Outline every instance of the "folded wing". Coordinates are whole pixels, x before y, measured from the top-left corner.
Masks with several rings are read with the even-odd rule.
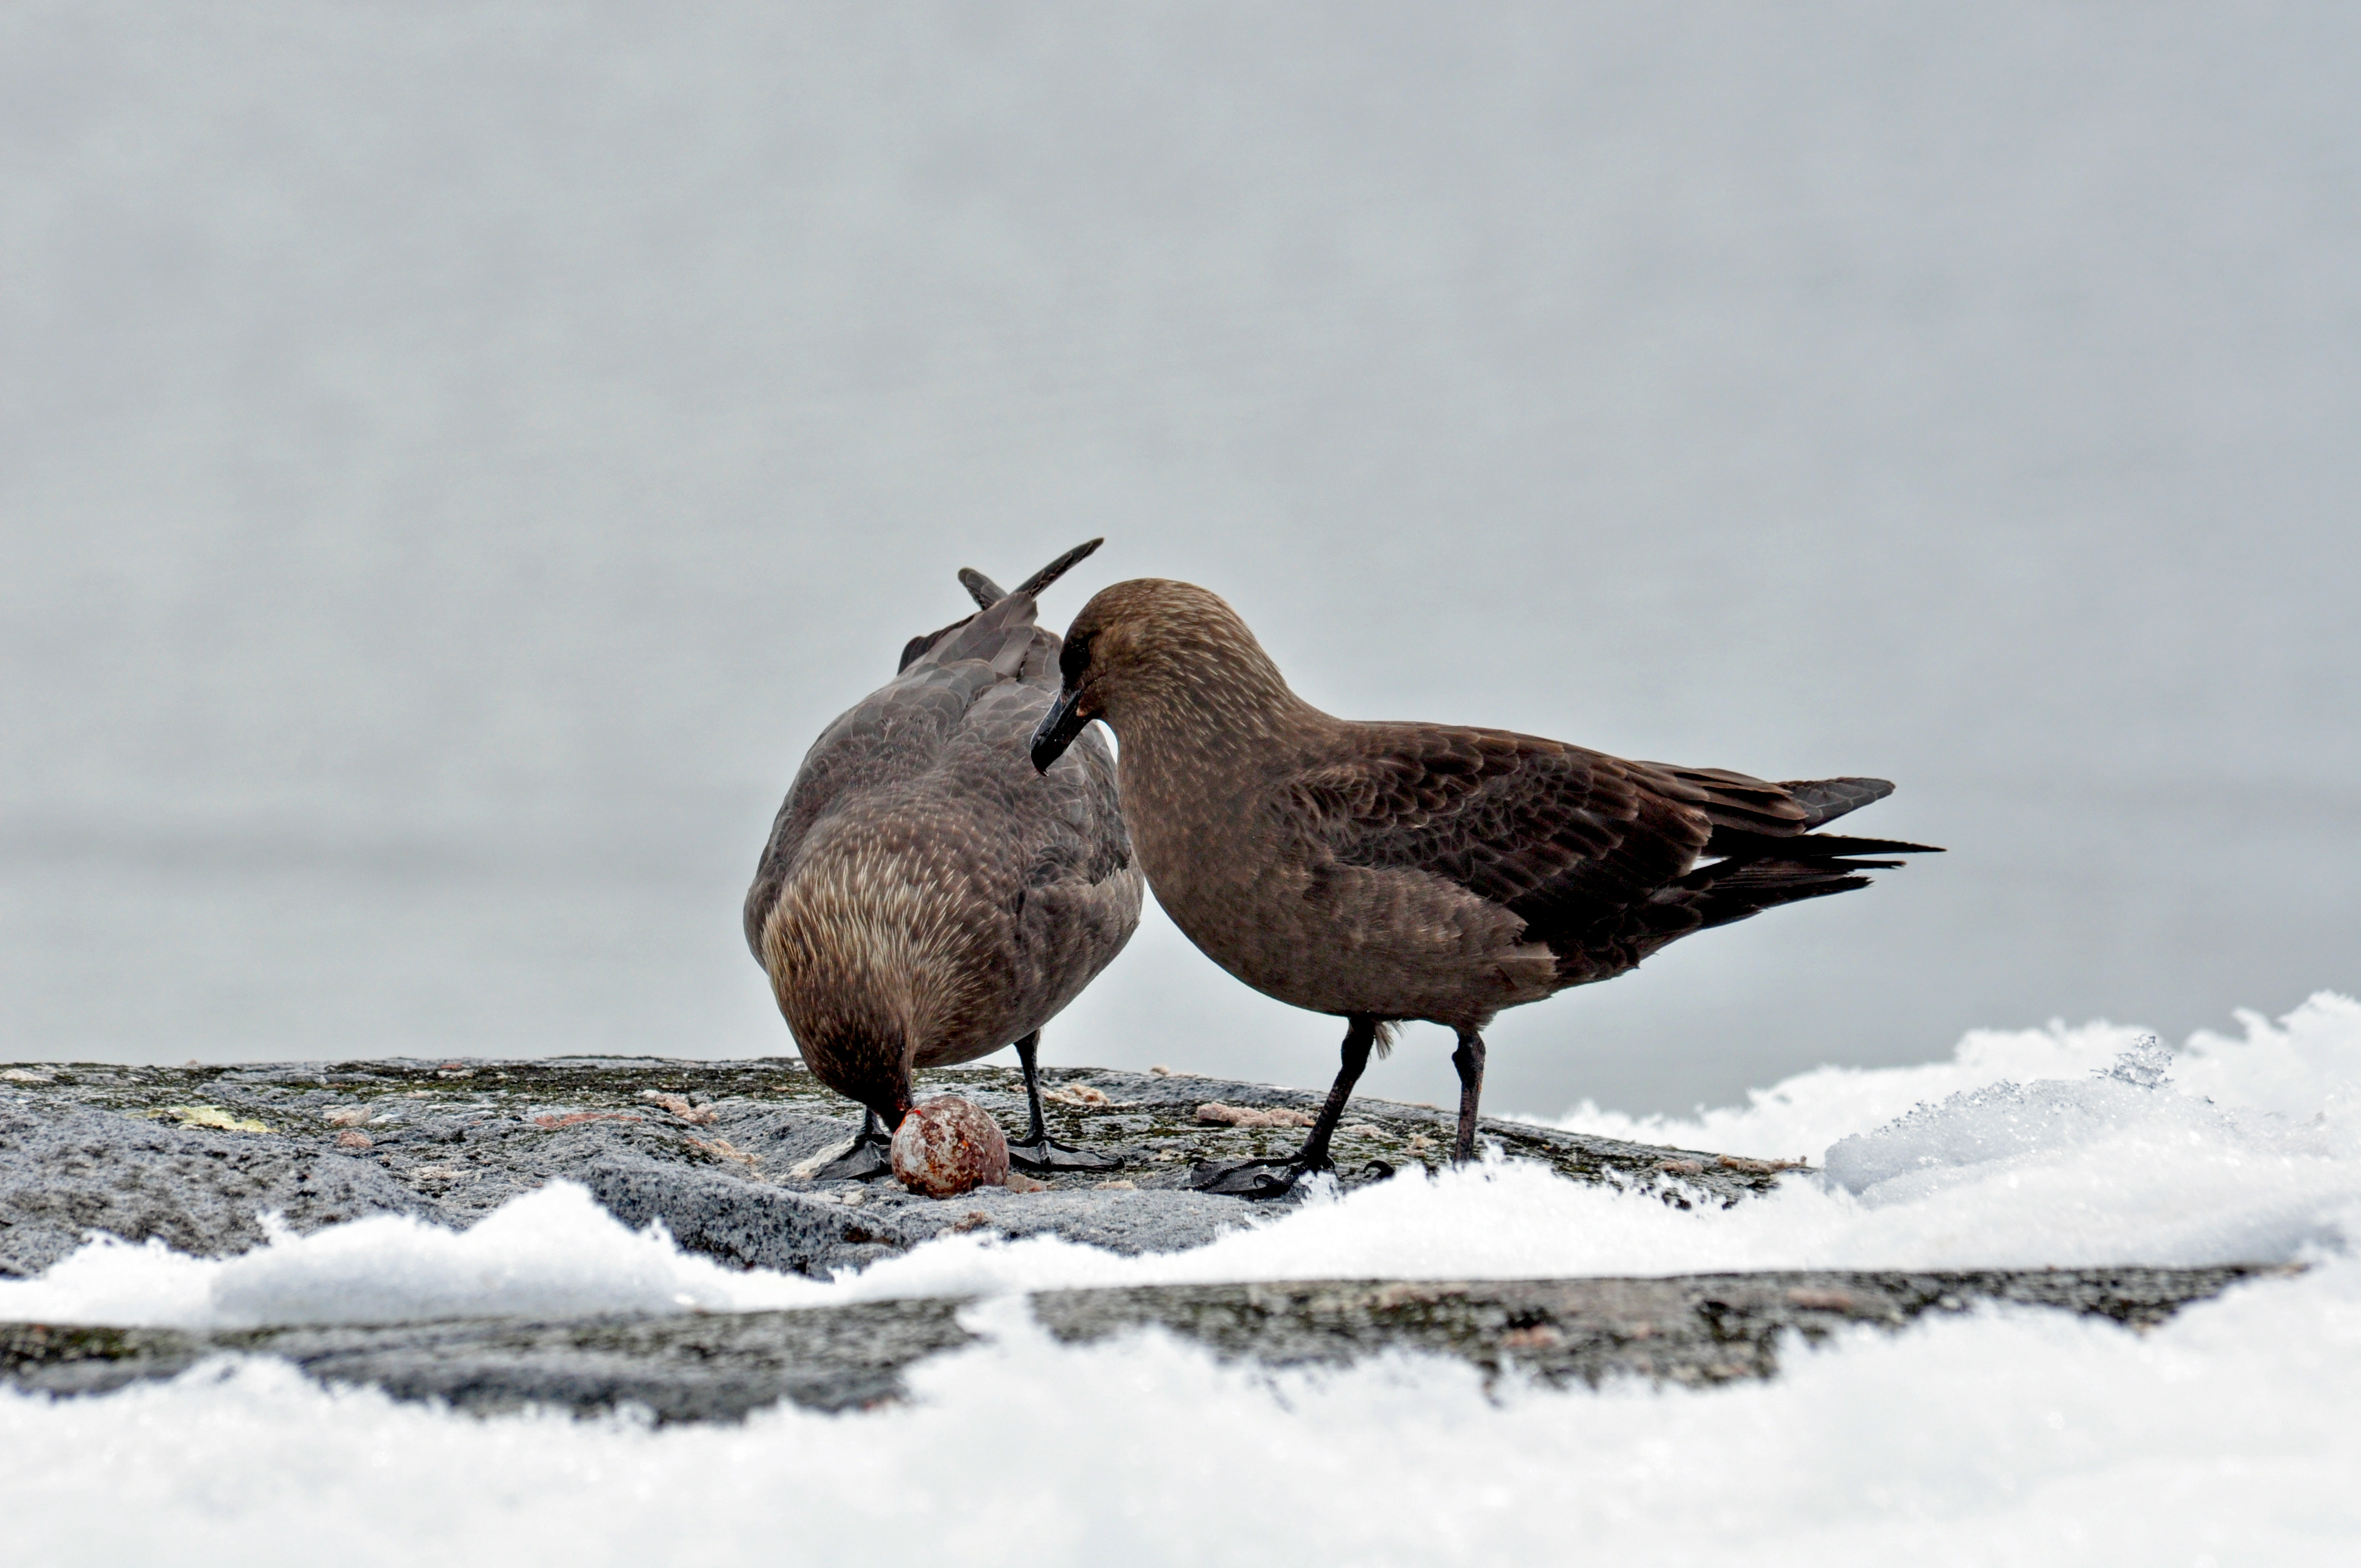
[[[1362,754],[1301,776],[1295,805],[1337,864],[1439,876],[1525,919],[1527,938],[1557,952],[1565,983],[1606,978],[1679,936],[1779,905],[1866,885],[1862,872],[1900,862],[1855,857],[1922,851],[1926,846],[1811,833],[1811,828],[1892,792],[1884,780],[1846,779],[1774,784],[1730,772],[1630,762],[1560,742],[1498,731],[1427,726],[1357,725]]]

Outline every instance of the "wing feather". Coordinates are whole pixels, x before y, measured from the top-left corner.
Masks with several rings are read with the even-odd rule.
[[[1690,870],[1714,827],[1708,811],[1661,788],[1649,769],[1572,745],[1503,732],[1437,727],[1357,725],[1362,754],[1306,773],[1296,782],[1297,807],[1340,864],[1423,872],[1445,879],[1527,919],[1530,938],[1549,942],[1612,918]]]

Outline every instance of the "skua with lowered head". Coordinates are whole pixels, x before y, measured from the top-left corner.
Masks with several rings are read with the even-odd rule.
[[[1057,1146],[1045,1133],[1038,1075],[1038,1034],[1119,952],[1137,926],[1143,891],[1118,804],[1113,762],[1104,744],[1080,745],[1042,776],[1027,759],[1027,740],[1057,696],[1060,638],[1035,623],[1035,598],[1101,542],[1094,540],[1062,555],[1008,594],[972,569],[961,575],[980,610],[906,647],[897,676],[831,723],[807,753],[774,822],[744,906],[745,935],[812,1073],[866,1109],[862,1135],[822,1175],[862,1178],[887,1171],[886,1135],[910,1110],[914,1069],[965,1062],[1015,1043],[1028,1091],[1029,1134],[1009,1146],[1010,1160],[1026,1168],[1108,1168],[1119,1160]]]
[[[1339,720],[1298,697],[1242,620],[1216,595],[1188,583],[1140,578],[1102,589],[1072,621],[1060,654],[1061,690],[1031,741],[1034,764],[1049,771],[1103,718],[1119,739],[1119,781],[1131,839],[1151,889],[1180,930],[1234,977],[1282,1002],[1348,1019],[1341,1070],[1302,1150],[1290,1161],[1238,1161],[1198,1173],[1205,1190],[1270,1197],[1329,1163],[1329,1143],[1357,1077],[1400,1021],[1428,1020],[1455,1029],[1461,1095],[1455,1159],[1473,1158],[1486,1052],[1481,1032],[1500,1010],[1623,973],[1674,939],[1778,905],[1867,885],[1866,872],[1931,847],[1812,831],[1892,792],[1885,780],[1847,778],[1773,784],[1728,771],[1631,762],[1555,740],[1461,726]]]

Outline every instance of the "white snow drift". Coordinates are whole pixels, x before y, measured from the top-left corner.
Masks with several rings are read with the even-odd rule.
[[[1890,1072],[1822,1069],[1693,1121],[1632,1121],[1585,1107],[1569,1124],[1705,1148],[1820,1157],[1824,1170],[1734,1209],[1682,1211],[1510,1164],[1333,1196],[1189,1255],[1126,1260],[1064,1243],[950,1237],[833,1283],[731,1273],[618,1225],[575,1189],[535,1193],[459,1234],[399,1219],[365,1220],[218,1262],[97,1241],[38,1280],[0,1285],[0,1317],[202,1325],[402,1319],[468,1310],[728,1310],[951,1290],[992,1294],[1051,1285],[1359,1275],[1497,1277],[1762,1268],[2306,1260],[2308,1274],[2243,1286],[2146,1335],[2052,1313],[1993,1309],[1789,1354],[1777,1381],[1710,1391],[1485,1389],[1459,1365],[1403,1358],[1322,1376],[1242,1372],[1153,1332],[1088,1348],[1057,1347],[1005,1299],[970,1310],[990,1343],[919,1368],[907,1407],[836,1419],[779,1409],[735,1428],[664,1429],[538,1415],[482,1420],[314,1387],[275,1364],[219,1364],[168,1383],[75,1401],[0,1393],[0,1507],[26,1562],[281,1562],[332,1548],[339,1561],[639,1563],[763,1553],[822,1561],[919,1541],[976,1563],[1587,1561],[2236,1563],[2304,1552],[2324,1561],[2361,1541],[2361,1430],[2348,1417],[2361,1400],[2361,1006],[2323,994],[2279,1023],[2248,1017],[2242,1039],[2201,1036],[2175,1058],[2112,1026],[1971,1036],[1949,1063]]]

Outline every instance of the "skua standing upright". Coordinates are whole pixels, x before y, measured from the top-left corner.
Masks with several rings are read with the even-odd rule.
[[[1865,872],[1930,847],[1811,831],[1892,792],[1885,780],[1846,778],[1773,784],[1729,771],[1630,762],[1553,740],[1453,725],[1355,722],[1330,717],[1296,696],[1243,620],[1216,595],[1188,583],[1142,578],[1105,587],[1073,620],[1060,654],[1062,689],[1032,741],[1034,763],[1050,770],[1100,718],[1116,732],[1126,817],[1149,884],[1176,926],[1234,977],[1285,1003],[1348,1019],[1339,1075],[1303,1148],[1290,1161],[1238,1161],[1201,1173],[1206,1190],[1269,1197],[1329,1162],[1330,1140],[1355,1083],[1396,1022],[1424,1019],[1453,1028],[1461,1093],[1455,1159],[1473,1158],[1486,1052],[1481,1032],[1499,1011],[1625,972],[1674,939],[1778,905],[1866,886]]]

